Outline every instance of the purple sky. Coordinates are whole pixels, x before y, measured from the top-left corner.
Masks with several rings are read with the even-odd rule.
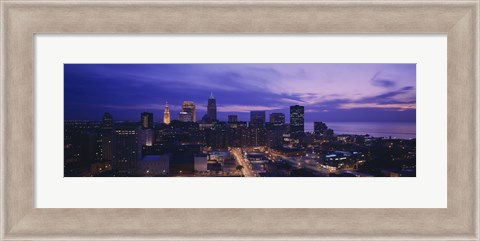
[[[410,64],[64,64],[65,92],[65,119],[70,120],[75,119],[100,120],[104,112],[110,112],[116,120],[139,120],[141,111],[153,112],[155,121],[162,121],[165,102],[169,103],[172,119],[176,119],[183,100],[195,101],[198,120],[205,114],[208,97],[212,91],[217,100],[218,118],[226,121],[229,114],[238,114],[239,120],[248,121],[250,110],[266,110],[268,115],[273,112],[283,112],[289,122],[289,106],[297,104],[305,106],[305,121],[327,121],[416,122],[416,64]]]

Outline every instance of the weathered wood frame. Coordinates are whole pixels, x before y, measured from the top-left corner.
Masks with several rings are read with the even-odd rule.
[[[236,239],[392,239],[479,240],[479,234],[479,71],[479,1],[239,1],[60,1],[16,1],[2,0],[1,5],[1,136],[1,239],[37,240],[74,239]],[[448,208],[444,209],[37,209],[33,208],[34,124],[34,37],[35,33],[290,33],[446,33],[448,39]]]

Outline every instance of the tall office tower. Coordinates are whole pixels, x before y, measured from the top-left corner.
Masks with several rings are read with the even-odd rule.
[[[248,135],[247,122],[231,122],[233,123],[229,123],[228,136],[228,146],[237,147],[245,147],[248,143]]]
[[[191,120],[188,121],[195,122],[196,122],[196,113],[195,106],[194,102],[190,101],[184,101],[182,105],[182,111],[185,112],[189,113],[191,117]]]
[[[97,142],[97,135],[93,132],[87,131],[89,132],[85,132],[80,135],[80,150],[79,157],[80,161],[84,163],[85,164],[89,164],[97,160],[98,147]]]
[[[143,151],[144,147],[149,147],[153,146],[154,138],[154,129],[152,128],[147,128],[139,127],[137,131],[138,135],[137,140],[138,147],[137,145],[137,160],[142,160],[143,156]]]
[[[291,137],[296,139],[300,139],[303,137],[304,133],[304,106],[294,105],[296,106],[290,106],[290,131]]]
[[[113,127],[113,118],[111,114],[106,112],[105,114],[104,112],[102,123],[102,127],[108,127],[106,128],[111,127],[109,128]]]
[[[164,124],[168,124],[166,125],[170,124],[170,114],[168,104],[168,102],[166,102],[164,113]]]
[[[228,123],[233,123],[238,122],[238,116],[236,115],[228,115]]]
[[[264,128],[265,126],[265,118],[266,120],[265,114],[266,116],[265,111],[251,111],[250,114],[250,127],[255,128]]]
[[[113,159],[113,120],[112,116],[108,113],[104,113],[101,129],[101,146],[102,160],[104,161],[111,162]]]
[[[267,145],[270,147],[281,147],[283,144],[283,135],[285,134],[286,130],[285,119],[285,115],[282,113],[271,113],[270,116],[270,121],[267,132]]]
[[[270,116],[270,125],[274,127],[284,126],[285,122],[285,115],[282,113],[271,113]]]
[[[217,113],[216,100],[212,92],[208,100],[207,111],[208,118],[212,121],[218,120],[217,119]]]
[[[252,147],[264,146],[266,145],[267,131],[265,128],[250,128],[249,126],[247,136],[248,134],[248,145]]]
[[[142,128],[147,129],[152,129],[154,128],[153,113],[146,112],[142,112],[144,113],[141,113],[141,124]]]
[[[190,113],[182,111],[183,112],[179,112],[179,115],[178,120],[182,122],[191,122],[192,120],[192,115]]]
[[[138,141],[140,149],[141,149],[142,146],[152,146],[154,141],[154,129],[152,128],[140,128],[138,131]]]
[[[113,169],[125,174],[130,174],[134,172],[136,163],[138,159],[138,138],[137,125],[124,124],[121,126],[116,126],[115,131],[115,136],[114,155],[112,165]]]
[[[238,127],[238,116],[236,115],[228,115],[228,124],[229,128],[234,128],[234,129]]]

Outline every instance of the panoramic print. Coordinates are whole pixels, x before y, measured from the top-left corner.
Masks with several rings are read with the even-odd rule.
[[[64,177],[416,177],[416,64],[64,64]]]

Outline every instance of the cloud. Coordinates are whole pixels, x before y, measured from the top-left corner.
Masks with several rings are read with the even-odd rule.
[[[311,115],[319,114],[326,111],[333,113],[337,110],[342,111],[358,109],[401,110],[414,107],[416,102],[415,89],[415,65],[379,64],[147,64],[143,65],[129,64],[93,64],[77,65],[65,65],[65,110],[73,119],[79,112],[94,116],[102,116],[97,113],[110,109],[120,112],[125,109],[125,118],[137,111],[162,111],[167,100],[172,111],[180,111],[183,100],[191,100],[195,102],[197,111],[205,112],[209,93],[213,92],[217,100],[217,108],[220,113],[239,112],[245,113],[255,110],[288,110],[288,106],[297,104],[305,106],[305,111]],[[138,118],[135,113],[132,118]]]
[[[407,86],[401,88],[397,90],[385,92],[377,95],[372,96],[368,96],[357,99],[342,98],[332,99],[326,101],[322,101],[313,105],[320,109],[343,109],[345,110],[369,108],[372,109],[392,109],[400,111],[411,109],[415,109],[416,105],[415,86]]]
[[[381,71],[379,71],[372,77],[371,81],[374,86],[378,86],[384,88],[392,88],[396,86],[396,82],[393,80],[383,77]]]
[[[346,104],[342,104],[338,107],[341,109],[350,109],[365,108],[369,108],[388,109],[395,109],[399,111],[402,111],[410,109],[415,109],[417,105],[413,104],[389,104],[369,103],[344,103]]]
[[[383,87],[386,88],[391,88],[395,86],[396,84],[395,82],[391,80],[381,79],[375,79],[374,81],[374,85],[377,86]]]
[[[282,109],[284,107],[276,106],[263,106],[245,105],[217,105],[217,111],[220,112],[241,112],[260,111],[265,111]]]
[[[358,101],[358,102],[365,103],[371,102],[387,104],[400,103],[415,103],[416,101],[415,88],[414,86],[407,86],[401,88],[397,90],[387,92],[371,97],[364,98]]]
[[[165,106],[166,105],[154,104],[134,104],[132,105],[101,105],[100,107],[104,108],[113,109],[124,109],[143,110],[164,110]],[[174,105],[168,104],[170,110],[180,110],[181,108],[181,106]]]

